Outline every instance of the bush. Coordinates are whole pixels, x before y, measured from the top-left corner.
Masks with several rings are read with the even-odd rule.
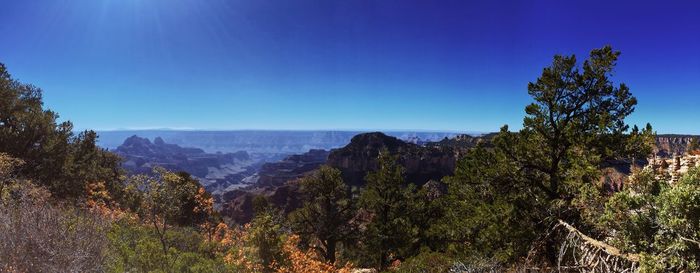
[[[12,187],[9,202],[0,202],[0,261],[0,271],[37,272],[102,272],[106,256],[107,244],[105,233],[108,223],[99,217],[77,208],[53,204],[48,192],[25,181]]]
[[[435,252],[422,252],[416,256],[412,257],[408,259],[404,262],[400,264],[396,271],[403,273],[433,273],[448,272],[453,265],[455,261],[450,257],[443,253]]]

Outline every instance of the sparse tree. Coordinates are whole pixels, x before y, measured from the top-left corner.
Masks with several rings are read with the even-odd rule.
[[[149,225],[153,227],[161,243],[163,252],[166,254],[170,245],[166,237],[167,232],[173,225],[190,226],[200,224],[209,217],[204,214],[210,211],[205,208],[198,208],[197,199],[197,195],[200,187],[197,181],[192,178],[189,174],[183,173],[173,173],[161,168],[156,168],[154,170],[155,176],[150,176],[140,175],[132,177],[131,182],[138,191],[131,194],[140,194],[139,201],[140,206],[139,212]]]
[[[301,192],[304,196],[304,206],[290,214],[290,221],[295,232],[304,237],[305,241],[316,240],[321,246],[312,246],[323,255],[327,262],[334,263],[336,259],[336,244],[349,237],[355,231],[351,221],[354,216],[354,210],[349,188],[343,181],[339,170],[323,165],[319,170],[301,180]]]
[[[260,209],[249,225],[247,230],[250,242],[254,250],[255,257],[262,266],[264,272],[272,272],[278,266],[285,262],[283,247],[283,239],[282,222],[276,209],[268,206]]]
[[[649,157],[653,152],[653,148],[655,144],[656,133],[653,130],[651,124],[647,123],[647,125],[640,131],[638,127],[635,125],[628,136],[625,149],[626,149],[625,154],[631,157],[633,161],[640,159],[644,159]]]

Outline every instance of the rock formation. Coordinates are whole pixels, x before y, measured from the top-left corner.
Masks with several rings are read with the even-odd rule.
[[[363,186],[365,174],[378,168],[377,158],[379,151],[385,148],[390,152],[399,156],[400,163],[406,168],[406,176],[407,182],[425,186],[429,199],[436,198],[446,192],[445,185],[439,182],[442,177],[453,173],[457,157],[457,150],[447,145],[425,146],[405,142],[399,139],[380,133],[365,133],[353,137],[349,144],[342,148],[330,151],[316,150],[300,155],[291,156],[280,162],[265,164],[257,175],[257,183],[253,186],[228,192],[221,195],[221,213],[239,223],[245,223],[251,220],[253,216],[252,200],[257,194],[267,197],[269,202],[287,213],[301,206],[300,195],[298,191],[298,179],[323,164],[340,169],[346,183],[352,186]]]
[[[664,158],[670,157],[674,154],[683,154],[687,153],[691,142],[696,136],[679,135],[658,135],[656,138],[656,146],[654,150],[655,155]]]
[[[181,147],[177,145],[165,143],[162,138],[156,137],[153,142],[146,138],[142,138],[135,135],[126,139],[122,145],[113,150],[124,159],[122,166],[131,173],[150,173],[153,167],[159,166],[174,171],[185,171],[197,178],[209,192],[216,193],[229,187],[239,185],[243,179],[255,173],[258,167],[246,152],[242,151],[234,153],[205,153],[202,149]]]
[[[346,183],[353,186],[364,186],[364,179],[367,173],[378,169],[378,162],[377,158],[381,149],[387,149],[391,154],[399,155],[399,161],[405,168],[405,174],[407,182],[421,185],[432,179],[439,181],[442,177],[453,174],[457,158],[455,149],[445,146],[441,147],[421,146],[403,141],[379,132],[360,134],[352,138],[351,143],[342,148],[331,151],[327,164],[340,170]]]
[[[672,183],[677,182],[683,174],[687,173],[690,169],[700,165],[700,155],[696,154],[674,154],[669,158],[665,157],[655,156],[649,159],[649,163],[645,168],[653,170],[656,174],[658,178],[663,178],[668,179]]]
[[[292,180],[302,177],[307,173],[318,168],[326,162],[329,152],[324,150],[310,150],[309,152],[299,155],[292,155],[279,162],[269,163],[264,164],[258,172],[257,177],[257,186],[278,186],[282,185],[286,182]]]

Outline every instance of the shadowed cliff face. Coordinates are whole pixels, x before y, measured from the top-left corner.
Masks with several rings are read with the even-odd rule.
[[[281,161],[273,163],[265,163],[258,172],[258,179],[256,184],[259,186],[280,186],[284,184],[288,181],[303,177],[306,174],[317,169],[326,162],[329,152],[324,150],[310,150],[309,152],[299,155],[293,155],[288,157]]]
[[[365,133],[353,137],[350,143],[344,147],[330,152],[316,150],[300,155],[291,156],[281,162],[265,164],[259,173],[258,183],[253,187],[228,192],[221,195],[221,213],[239,223],[246,223],[253,218],[252,201],[257,194],[267,197],[270,203],[287,213],[301,206],[298,179],[319,167],[324,163],[341,170],[343,178],[348,185],[361,187],[365,185],[364,179],[368,172],[378,170],[378,156],[380,151],[385,148],[391,153],[399,155],[400,162],[406,169],[406,182],[422,185],[432,180],[430,187],[432,196],[437,196],[444,190],[439,182],[442,177],[453,173],[457,157],[456,149],[449,145],[422,146],[406,142],[382,133]]]
[[[696,136],[674,135],[658,135],[656,139],[656,146],[654,150],[655,154],[661,157],[671,157],[674,153],[679,154],[685,154],[689,147],[692,140]]]
[[[379,132],[356,135],[347,146],[332,151],[328,158],[327,165],[341,170],[344,179],[347,184],[354,186],[361,186],[365,184],[364,179],[367,173],[378,169],[378,162],[377,158],[381,149],[386,149],[392,154],[399,155],[399,163],[405,167],[406,182],[422,185],[430,180],[439,180],[443,177],[452,174],[455,167],[457,156],[456,150],[452,147],[438,147],[422,146],[402,141]]]
[[[223,202],[220,211],[221,215],[228,217],[236,223],[243,224],[250,222],[254,216],[253,200],[257,196],[262,196],[266,197],[269,203],[273,206],[280,209],[285,215],[302,206],[301,195],[299,191],[299,186],[296,180],[277,186],[269,186],[243,189],[239,189],[223,193],[220,198],[227,201]]]

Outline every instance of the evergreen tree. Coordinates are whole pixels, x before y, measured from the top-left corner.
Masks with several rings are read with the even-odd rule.
[[[479,252],[488,256],[494,255],[501,260],[512,260],[525,254],[534,239],[544,239],[545,253],[552,262],[556,255],[553,241],[547,237],[547,232],[558,218],[576,224],[582,224],[579,206],[582,190],[588,190],[600,176],[599,167],[605,160],[647,155],[650,151],[650,139],[653,135],[650,125],[640,133],[638,129],[627,135],[628,126],[623,121],[634,109],[636,101],[625,84],[614,85],[610,78],[619,55],[608,46],[591,51],[589,59],[579,69],[575,56],[555,56],[552,65],[544,69],[540,78],[528,85],[528,92],[535,101],[527,106],[522,130],[511,133],[505,125],[494,140],[494,149],[479,149],[472,151],[459,163],[454,177],[449,179],[449,206],[454,209],[443,219],[448,222],[444,231],[449,239],[467,246],[468,250]],[[457,229],[450,233],[452,226]]]
[[[491,259],[504,263],[511,262],[526,254],[537,234],[536,224],[546,210],[536,200],[542,196],[537,190],[529,187],[526,182],[526,174],[521,173],[517,165],[513,164],[502,151],[489,149],[479,146],[469,151],[457,164],[454,176],[445,178],[449,189],[447,195],[440,201],[445,208],[444,217],[432,225],[434,233],[442,236],[441,240],[449,243],[447,249],[452,255]]]
[[[280,212],[268,202],[266,198],[262,196],[255,196],[254,203],[255,216],[247,227],[249,242],[254,250],[254,254],[257,262],[263,266],[263,272],[273,272],[275,268],[285,263],[286,258],[283,251],[283,228],[282,221],[280,217]]]
[[[642,160],[648,158],[653,152],[653,148],[655,144],[656,134],[653,130],[651,124],[647,123],[644,129],[640,130],[635,124],[632,129],[630,133],[627,137],[625,154],[629,156],[633,161],[638,160]]]
[[[104,182],[113,193],[119,194],[121,187],[119,181],[120,172],[118,167],[119,158],[115,155],[95,146],[97,135],[92,131],[87,131],[75,136],[73,132],[73,125],[68,121],[58,123],[58,114],[50,110],[43,109],[42,90],[30,84],[24,84],[12,78],[4,65],[0,63],[0,151],[25,162],[19,171],[23,176],[31,179],[47,187],[55,195],[59,197],[82,197],[85,193],[85,189],[88,183],[95,182]]]
[[[385,269],[392,259],[400,257],[414,239],[417,232],[413,227],[409,208],[413,193],[414,187],[406,185],[404,178],[404,168],[398,164],[397,157],[392,155],[385,149],[380,152],[379,159],[379,170],[369,173],[366,178],[367,185],[360,195],[360,207],[371,214],[371,219],[367,226],[363,242],[368,249],[367,251],[374,254],[373,262],[381,269]]]
[[[528,92],[535,102],[527,106],[522,130],[517,135],[502,131],[496,145],[525,171],[532,172],[531,184],[545,193],[548,199],[571,198],[571,188],[563,184],[591,181],[579,173],[571,171],[575,169],[584,169],[588,166],[596,166],[602,160],[624,156],[625,133],[628,127],[623,120],[632,113],[637,102],[625,84],[615,86],[610,78],[620,53],[607,46],[600,49],[591,50],[589,59],[584,61],[581,72],[577,66],[575,56],[555,56],[552,65],[546,68],[537,80],[528,84]]]
[[[290,220],[293,230],[308,242],[313,238],[321,245],[315,247],[329,263],[334,263],[336,259],[336,245],[340,242],[349,238],[355,230],[351,221],[355,214],[349,188],[343,181],[339,170],[323,165],[319,170],[301,180],[301,192],[304,196],[304,206],[290,214]]]

